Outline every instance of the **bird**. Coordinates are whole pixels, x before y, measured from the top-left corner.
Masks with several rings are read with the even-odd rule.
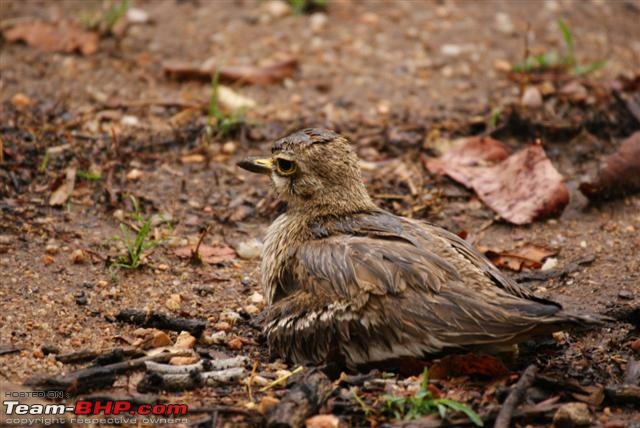
[[[550,333],[572,324],[602,323],[598,315],[576,313],[566,310],[558,303],[536,296],[502,273],[483,255],[462,238],[432,223],[395,215],[378,207],[371,199],[364,184],[357,155],[346,138],[329,129],[311,128],[298,131],[273,142],[270,155],[247,157],[236,164],[244,170],[269,176],[278,199],[285,202],[286,210],[266,229],[261,266],[261,280],[267,304],[264,332],[271,353],[294,363],[317,365],[339,360],[352,367],[405,358],[420,358],[445,352],[496,346],[510,346],[538,334]]]

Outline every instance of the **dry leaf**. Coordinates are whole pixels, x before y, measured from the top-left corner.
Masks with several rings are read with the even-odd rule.
[[[5,39],[11,42],[23,41],[30,46],[38,48],[46,52],[57,52],[70,53],[78,51],[84,55],[90,55],[96,52],[98,48],[98,36],[96,33],[85,31],[73,24],[67,23],[52,23],[38,21],[34,22],[21,23],[3,32]]]
[[[504,268],[519,272],[522,268],[535,269],[540,269],[544,259],[553,255],[557,254],[557,251],[535,244],[525,244],[524,246],[508,251],[503,251],[495,250],[484,247],[477,248],[490,259],[493,264],[500,268]]]
[[[470,188],[474,172],[467,167],[484,166],[498,162],[506,159],[509,155],[507,148],[500,142],[494,139],[487,137],[470,137],[455,142],[453,147],[448,150],[438,158],[427,158],[423,159],[426,168],[433,174],[446,175]]]
[[[508,375],[509,371],[502,361],[498,358],[490,355],[475,354],[474,353],[462,355],[449,355],[435,362],[429,369],[429,377],[432,379],[444,379],[448,377],[476,375],[491,377],[496,377]]]
[[[76,174],[76,167],[70,167],[65,170],[65,178],[62,184],[52,193],[49,201],[49,205],[54,206],[61,205],[65,203],[73,192],[75,186]]]
[[[515,224],[526,224],[538,219],[561,213],[569,201],[569,192],[562,177],[550,162],[540,144],[534,144],[492,166],[481,166],[481,163],[491,159],[500,159],[506,152],[500,148],[501,144],[492,140],[484,141],[480,140],[454,147],[438,159],[422,159],[426,167],[432,172],[447,175],[475,191],[481,200],[505,220]],[[486,151],[481,148],[486,145]]]
[[[636,132],[623,141],[616,152],[604,158],[601,165],[600,170],[596,178],[590,182],[585,182],[581,183],[579,188],[584,195],[593,200],[602,200],[609,199],[640,191],[640,132]]]
[[[235,83],[235,82],[249,84],[266,85],[277,83],[292,75],[298,69],[298,60],[292,56],[287,58],[260,66],[223,66],[218,69],[214,61],[208,60],[199,65],[176,61],[171,61],[164,63],[163,68],[165,75],[176,80],[204,80],[209,81],[218,70],[220,82]]]
[[[216,264],[232,260],[236,257],[235,251],[230,247],[222,245],[212,246],[202,244],[199,248],[198,253],[203,263]],[[196,245],[189,245],[189,246],[178,248],[173,252],[179,257],[184,258],[191,258],[192,252],[195,251]]]

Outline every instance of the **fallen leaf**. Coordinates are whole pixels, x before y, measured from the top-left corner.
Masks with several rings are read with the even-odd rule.
[[[11,42],[23,41],[30,46],[38,48],[46,52],[56,52],[71,53],[77,50],[84,55],[90,55],[96,52],[98,48],[98,36],[96,33],[85,31],[73,24],[67,23],[51,23],[39,21],[31,22],[21,23],[3,32],[4,38]]]
[[[589,182],[584,182],[580,184],[579,188],[581,192],[591,200],[604,200],[622,196],[640,191],[640,132],[636,132],[623,141],[616,152],[604,158],[601,164],[600,169],[595,179]]]
[[[476,375],[490,377],[496,377],[508,375],[509,371],[502,361],[498,358],[490,355],[476,354],[471,353],[462,355],[450,355],[436,361],[429,369],[429,377],[432,379],[443,379],[450,377]]]
[[[462,145],[456,146],[437,159],[423,158],[424,165],[433,173],[445,174],[476,192],[481,200],[505,220],[515,224],[524,224],[562,212],[569,201],[569,192],[563,178],[550,162],[540,144],[534,144],[492,166],[482,166],[483,161],[500,159],[506,151],[500,142],[492,140],[492,142],[467,140]],[[483,145],[487,147],[486,152],[482,149]]]
[[[61,185],[56,189],[52,192],[49,202],[49,206],[55,206],[64,204],[68,199],[74,190],[76,177],[76,167],[70,167],[65,170],[65,178]]]
[[[211,264],[216,264],[232,260],[236,257],[235,251],[230,247],[222,245],[212,246],[201,244],[198,251],[199,256],[203,262]],[[189,245],[184,247],[178,248],[174,252],[175,255],[182,258],[191,258],[193,250],[194,252],[197,245]]]
[[[467,187],[471,187],[474,172],[469,167],[483,166],[490,165],[503,160],[510,156],[507,148],[500,142],[489,137],[471,137],[456,141],[453,146],[438,158],[423,158],[423,162],[425,166],[431,173],[441,175],[447,175]]]
[[[163,69],[166,76],[173,79],[180,80],[203,80],[210,81],[212,77],[218,71],[220,82],[233,83],[240,83],[262,85],[267,85],[279,82],[292,75],[298,69],[298,60],[293,57],[288,57],[283,59],[260,66],[223,66],[218,68],[214,61],[208,60],[199,65],[195,64],[176,61],[170,61],[163,64]]]
[[[521,247],[508,251],[504,251],[496,250],[485,247],[479,247],[477,248],[491,260],[493,264],[500,268],[504,268],[519,272],[522,268],[535,269],[541,269],[543,260],[558,253],[557,251],[543,246],[529,243]]]

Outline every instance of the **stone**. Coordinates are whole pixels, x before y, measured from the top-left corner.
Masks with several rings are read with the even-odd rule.
[[[586,403],[572,402],[563,405],[557,410],[553,418],[553,423],[556,428],[570,428],[584,426],[589,426],[592,422],[592,418]]]
[[[84,252],[80,249],[76,249],[70,254],[69,258],[72,263],[77,264],[83,264],[86,260],[86,256]]]
[[[543,104],[543,99],[541,94],[537,87],[533,86],[528,86],[525,90],[522,96],[521,102],[523,106],[530,108],[540,108]]]
[[[178,336],[175,343],[174,347],[181,349],[193,349],[196,343],[196,338],[186,331],[182,331]]]

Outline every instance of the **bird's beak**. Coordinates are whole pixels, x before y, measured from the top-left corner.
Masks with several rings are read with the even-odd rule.
[[[271,174],[272,168],[273,163],[271,158],[265,157],[249,157],[242,160],[237,163],[238,166],[248,171],[256,173],[267,174]]]

